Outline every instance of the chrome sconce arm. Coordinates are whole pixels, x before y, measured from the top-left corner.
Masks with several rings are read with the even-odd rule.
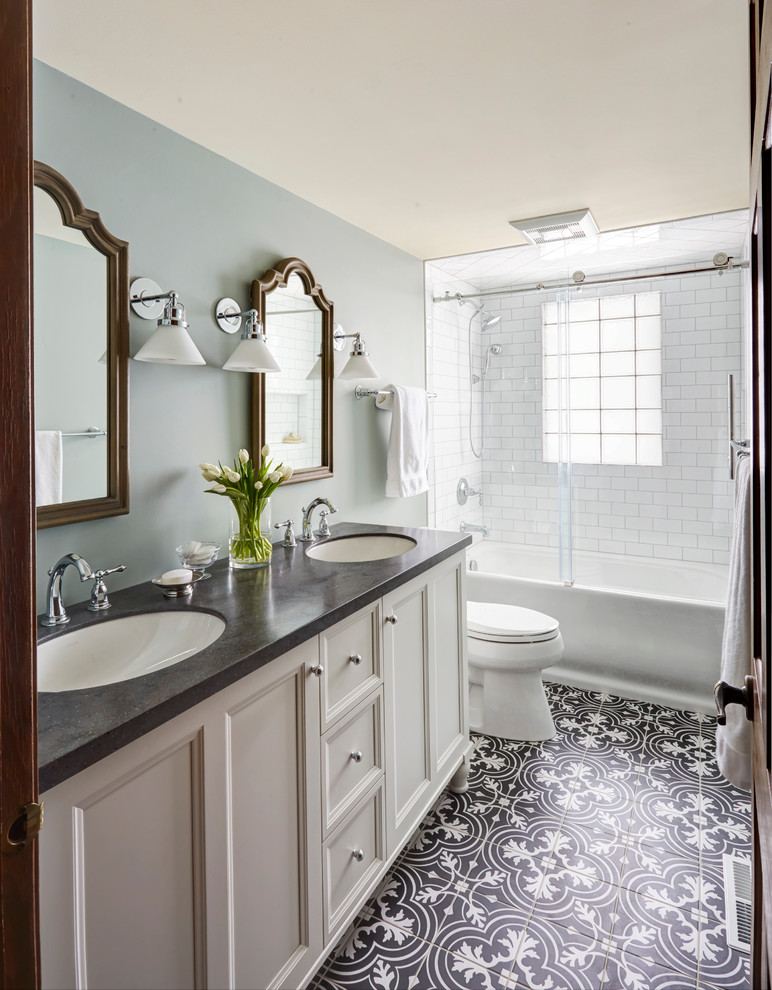
[[[258,373],[277,372],[282,370],[268,347],[265,333],[256,309],[240,310],[238,303],[231,298],[226,297],[219,300],[215,307],[215,320],[219,328],[227,334],[235,334],[241,329],[243,318],[244,326],[240,342],[229,359],[223,365],[224,370]]]

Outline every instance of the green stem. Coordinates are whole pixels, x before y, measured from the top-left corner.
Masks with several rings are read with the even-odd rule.
[[[270,499],[257,498],[254,502],[244,501],[236,501],[232,502],[239,521],[239,532],[233,536],[230,547],[230,553],[235,559],[242,560],[253,559],[260,562],[265,562],[271,559],[272,549],[270,538],[261,531],[261,518]]]

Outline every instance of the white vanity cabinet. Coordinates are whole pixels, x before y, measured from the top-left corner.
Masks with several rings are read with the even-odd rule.
[[[468,749],[463,591],[464,556],[458,554],[45,793],[45,826],[40,838],[42,974],[44,988],[299,987],[311,977],[455,771]]]

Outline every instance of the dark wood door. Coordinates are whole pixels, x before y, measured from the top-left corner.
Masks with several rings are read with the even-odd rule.
[[[37,912],[37,843],[9,844],[5,835],[10,822],[17,822],[11,837],[14,843],[25,833],[18,811],[37,799],[35,639],[34,596],[34,518],[31,444],[32,432],[31,210],[32,195],[31,114],[31,0],[2,0],[0,7],[0,239],[0,403],[2,408],[0,502],[0,827],[0,984],[7,988],[33,988],[39,986],[39,954]]]
[[[770,460],[770,372],[772,312],[772,128],[770,121],[770,62],[772,58],[772,4],[754,0],[750,5],[750,33],[752,118],[751,201],[751,263],[752,283],[751,366],[749,370],[749,388],[752,398],[751,442],[753,491],[752,524],[754,726],[753,731],[753,813],[754,835],[753,862],[754,908],[752,975],[751,986],[769,989],[772,955],[772,793],[770,787],[770,710],[769,679],[770,609],[769,605],[770,573],[769,523],[770,513],[766,468]]]

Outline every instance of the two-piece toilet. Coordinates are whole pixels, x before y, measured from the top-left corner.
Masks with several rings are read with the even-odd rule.
[[[555,737],[555,728],[541,677],[541,671],[557,663],[563,652],[563,643],[558,621],[543,613],[511,605],[469,601],[467,605],[467,626],[470,690],[470,725],[473,730],[500,737],[521,740],[541,741]]]

